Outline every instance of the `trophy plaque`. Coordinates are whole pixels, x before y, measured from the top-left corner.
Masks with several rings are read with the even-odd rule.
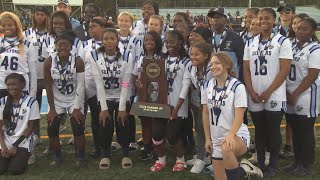
[[[133,103],[130,113],[131,114],[139,116],[163,118],[169,119],[171,116],[171,109],[167,102],[167,79],[165,71],[165,60],[148,59],[144,59],[142,64],[140,80],[142,84],[142,88],[138,90],[138,102]]]

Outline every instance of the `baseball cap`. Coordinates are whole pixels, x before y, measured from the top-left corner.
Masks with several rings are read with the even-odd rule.
[[[284,10],[288,11],[292,11],[294,14],[296,9],[294,5],[290,4],[284,4],[280,6],[277,10],[277,12],[280,12]]]
[[[58,0],[57,5],[61,4],[62,3],[68,6],[70,6],[69,1],[67,0]]]
[[[207,15],[208,17],[212,17],[217,14],[218,14],[225,17],[226,19],[227,17],[227,13],[225,8],[221,7],[218,7],[210,9]]]

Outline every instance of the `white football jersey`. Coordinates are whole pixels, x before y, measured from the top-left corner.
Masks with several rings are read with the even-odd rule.
[[[131,79],[132,69],[133,57],[129,54],[121,55],[119,59],[115,60],[112,60],[116,57],[114,56],[107,56],[108,60],[110,61],[106,61],[104,57],[104,52],[92,51],[90,55],[87,56],[91,64],[93,75],[97,74],[98,75],[100,76],[104,84],[105,94],[107,100],[112,101],[120,101],[121,98],[127,99],[127,97],[124,97],[121,93],[121,87],[123,82],[128,83]],[[109,66],[109,71],[108,69]]]
[[[191,66],[185,74],[184,79],[187,79],[184,81],[189,81],[191,84],[192,82],[191,89],[191,103],[199,108],[200,104],[201,93],[203,89],[203,86],[205,83],[213,78],[213,74],[211,72],[211,63],[208,63],[207,66],[206,70],[205,68],[205,73],[203,79],[198,79],[197,76],[197,67],[195,66]]]
[[[319,59],[320,55],[320,45],[316,42],[311,42],[309,43],[305,43],[301,49],[298,46],[298,44],[293,45],[293,60],[291,65],[290,72],[288,76],[286,81],[287,85],[287,90],[289,93],[293,93],[297,87],[301,84],[304,79],[308,74],[308,68],[320,69],[320,63]],[[316,117],[319,113],[319,104],[318,106],[319,98],[319,88],[318,88],[320,79],[319,81],[318,77],[313,84],[305,91],[299,96],[297,101],[296,106],[288,105],[287,113],[291,114],[306,115],[309,117]]]
[[[32,43],[37,52],[37,56],[38,58],[36,62],[37,74],[37,79],[44,79],[44,75],[43,71],[44,63],[46,57],[43,55],[47,54],[44,52],[44,48],[45,42],[47,38],[48,34],[47,32],[39,33],[38,34],[37,29],[29,28],[24,32],[25,37],[28,41]]]
[[[145,24],[143,20],[139,20],[135,22],[134,22],[132,26],[132,34],[136,36],[137,38],[142,39],[143,39],[145,34],[146,34],[147,30],[147,24]],[[162,36],[165,36],[166,34],[170,29],[168,25],[164,24],[162,30]]]
[[[89,40],[83,42],[83,44],[79,50],[79,56],[83,59],[85,66],[85,89],[86,97],[89,98],[90,98],[96,95],[97,93],[96,87],[93,76],[92,72],[91,67],[90,61],[86,58],[86,54],[89,53],[90,55],[92,51],[96,51],[101,45],[102,43],[101,41],[97,41],[93,39],[89,39]]]
[[[25,95],[21,100],[21,104],[20,109],[17,107],[13,106],[13,112],[17,111],[18,115],[18,120],[12,119],[14,125],[11,128],[4,125],[2,128],[4,132],[4,140],[6,145],[8,149],[12,149],[12,144],[17,141],[24,132],[28,127],[28,121],[31,120],[35,120],[40,119],[40,116],[38,103],[35,98],[31,97],[32,96]],[[29,136],[26,140],[22,142],[19,146],[20,147],[28,149],[30,153],[32,149],[32,136]],[[0,99],[0,120],[3,121],[3,111],[7,100],[7,96]]]
[[[77,82],[76,61],[76,57],[73,53],[69,59],[69,63],[67,63],[65,67],[59,67],[59,59],[57,53],[53,53],[51,56],[51,76],[53,80],[52,88],[54,97],[54,103],[56,107],[61,108],[69,108],[74,105],[76,96]],[[66,80],[66,84],[63,83],[64,80]]]
[[[201,104],[206,104],[209,112],[210,129],[211,135],[211,139],[222,140],[231,129],[233,125],[235,116],[235,108],[247,108],[247,93],[244,85],[238,80],[234,78],[230,78],[229,82],[224,95],[221,100],[221,107],[220,105],[221,112],[219,116],[215,115],[213,106],[214,102],[218,102],[223,91],[216,91],[215,99],[213,99],[214,92],[214,88],[216,84],[216,80],[212,79],[205,84],[204,87],[201,99]],[[242,123],[242,124],[237,133],[238,134],[242,134],[249,135],[248,129],[246,125]]]
[[[19,47],[15,46],[6,50],[0,54],[0,89],[7,89],[7,87],[5,83],[5,80],[6,76],[12,73],[17,73],[23,75],[26,81],[26,85],[24,89],[26,91],[28,91],[31,96],[35,97],[37,84],[37,68],[36,70],[37,53],[33,45],[33,44],[28,41],[24,41],[24,52],[22,53],[19,52]],[[10,43],[6,40],[2,38],[0,38],[0,47],[6,47],[10,45],[12,43]]]
[[[273,82],[278,74],[280,70],[280,58],[292,60],[293,54],[290,40],[280,34],[272,36],[271,42],[269,41],[265,44],[260,43],[260,35],[255,36],[252,40],[248,41],[245,47],[244,56],[244,61],[250,61],[250,69],[252,84],[254,91],[259,95],[263,93]],[[284,81],[281,86],[272,93],[268,101],[286,101],[286,82]]]
[[[184,78],[184,74],[189,70],[187,69],[191,67],[191,62],[189,58],[185,58],[183,59],[179,59],[177,66],[178,67],[175,74],[174,80],[170,89],[169,83],[170,84],[168,76],[167,75],[168,85],[168,104],[173,107],[177,106],[178,101],[181,96],[180,95],[182,91],[188,91],[189,86],[182,86],[186,83],[183,82]],[[184,118],[188,117],[188,97],[181,97],[184,98],[184,102],[180,108],[178,112],[178,117],[180,117]],[[169,66],[170,73],[174,71],[176,65],[176,61],[178,57],[168,57],[166,60],[166,69],[168,69],[167,66]],[[182,89],[185,88],[187,89]]]

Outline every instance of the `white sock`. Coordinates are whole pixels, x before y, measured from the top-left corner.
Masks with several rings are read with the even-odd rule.
[[[166,156],[162,156],[164,157],[158,157],[159,162],[162,164],[166,164]]]
[[[180,157],[182,158],[177,157],[177,161],[180,160],[178,161],[185,162],[184,156]]]

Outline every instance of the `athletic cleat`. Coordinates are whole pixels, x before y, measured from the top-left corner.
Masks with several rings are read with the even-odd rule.
[[[154,152],[150,151],[141,150],[140,153],[141,154],[137,157],[142,160],[147,160],[153,158],[153,153]]]
[[[252,164],[251,162],[246,159],[242,159],[240,163],[240,167],[243,168],[243,169],[246,173],[246,177],[254,176],[262,178],[264,177],[264,175],[260,169]]]
[[[185,170],[187,167],[186,163],[183,161],[177,160],[172,170],[174,172],[179,172]]]

